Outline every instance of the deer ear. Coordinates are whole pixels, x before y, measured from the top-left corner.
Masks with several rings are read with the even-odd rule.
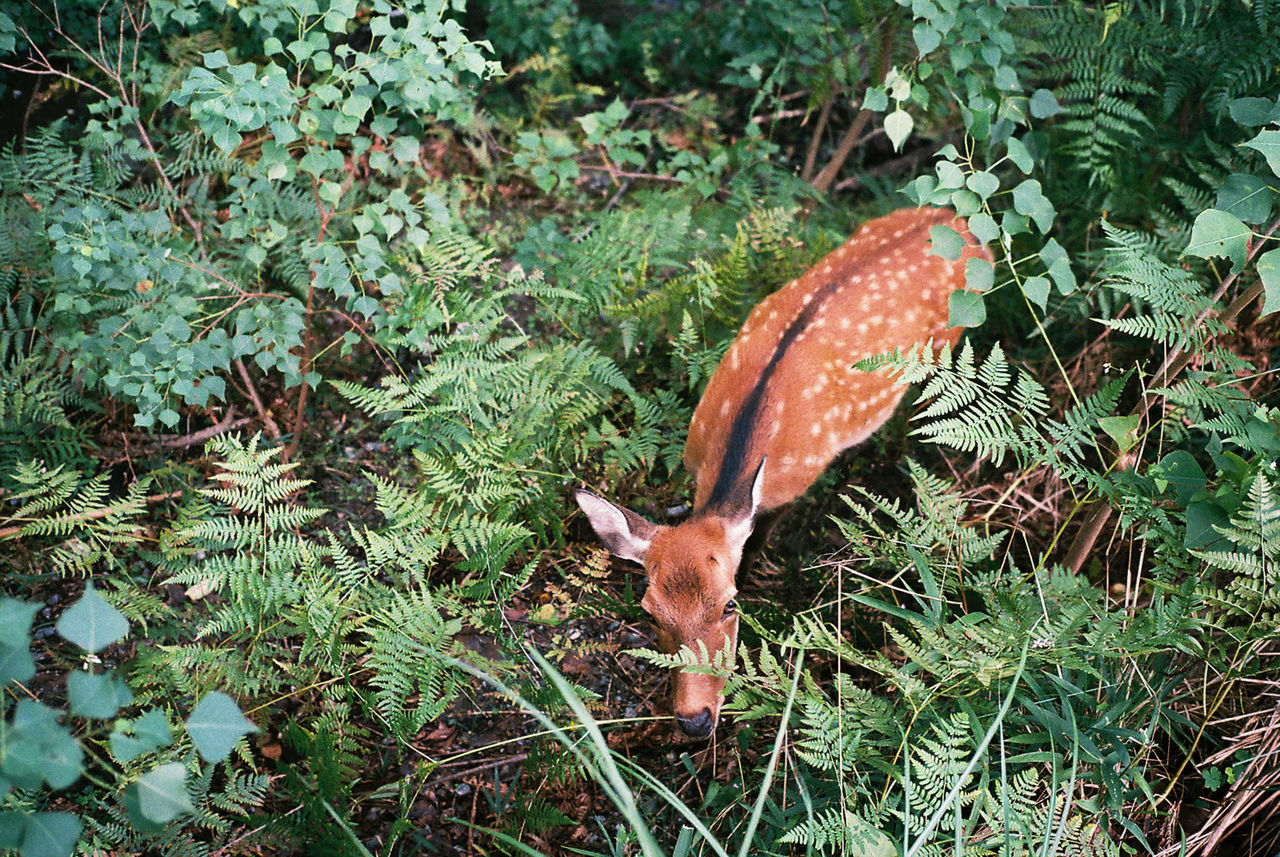
[[[757,468],[748,490],[739,489],[725,501],[722,517],[725,524],[727,540],[739,553],[752,533],[755,517],[759,509],[762,499],[764,472],[768,456],[764,456]]]
[[[616,556],[642,564],[653,537],[657,534],[659,528],[634,512],[619,506],[589,491],[578,489],[574,494],[576,501],[587,517],[592,527],[605,546]]]

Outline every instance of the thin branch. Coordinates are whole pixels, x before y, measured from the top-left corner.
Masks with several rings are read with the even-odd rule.
[[[1073,573],[1078,573],[1092,551],[1112,512],[1111,506],[1103,500],[1096,500],[1089,504],[1085,519],[1067,551],[1063,564]],[[1176,347],[1162,363],[1142,399],[1129,414],[1143,421],[1159,399],[1156,390],[1168,386],[1171,380],[1190,364],[1195,355]],[[1250,247],[1244,265],[1224,279],[1214,294],[1212,304],[1197,316],[1194,324],[1199,327],[1213,312],[1213,306],[1227,291],[1267,242],[1280,228],[1280,217],[1271,224],[1261,240]],[[1236,319],[1243,310],[1263,293],[1264,288],[1260,279],[1235,298],[1216,318],[1227,325]]]

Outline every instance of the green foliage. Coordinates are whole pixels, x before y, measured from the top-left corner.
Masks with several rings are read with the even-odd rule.
[[[91,756],[94,779],[106,778],[124,791],[120,797],[129,814],[119,821],[137,831],[156,830],[196,811],[187,792],[189,770],[198,773],[200,768],[177,761],[154,763],[174,741],[165,710],[151,707],[134,720],[116,719],[107,735],[107,725],[134,697],[117,672],[72,671],[67,677],[67,697],[71,716],[81,723],[78,737],[58,721],[60,712],[30,699],[4,700],[0,712],[0,796],[8,804],[0,816],[0,847],[17,850],[25,857],[58,857],[72,854],[83,830],[80,817],[72,813],[39,811],[49,800],[43,789],[66,790],[87,773],[85,748],[101,743],[109,749],[110,764],[95,753]],[[204,697],[184,725],[206,761],[204,790],[215,765],[226,758],[245,733],[255,730],[229,697],[215,693]],[[127,619],[98,595],[90,584],[82,597],[63,611],[57,623],[58,633],[96,662],[94,655],[123,637],[129,629]],[[0,599],[0,616],[6,618],[2,658],[4,682],[29,680],[35,673],[29,652],[31,620],[39,606],[7,598]],[[256,793],[251,803],[259,803],[263,782],[243,783]],[[143,774],[137,761],[142,756],[152,763]]]

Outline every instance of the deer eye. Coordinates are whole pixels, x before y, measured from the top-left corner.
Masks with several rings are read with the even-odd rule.
[[[738,605],[736,601],[731,599],[726,604],[724,608],[724,615],[727,617],[736,614],[738,610]]]

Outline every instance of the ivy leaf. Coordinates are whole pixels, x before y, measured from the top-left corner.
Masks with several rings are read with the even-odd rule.
[[[909,135],[913,127],[913,118],[904,110],[899,108],[886,116],[884,124],[886,133],[894,147],[895,152],[900,150],[901,144]]]
[[[23,682],[33,677],[35,673],[35,664],[30,652],[30,630],[32,621],[40,605],[3,597],[0,601],[0,686],[12,680]]]
[[[959,259],[965,246],[964,238],[952,227],[940,224],[932,227],[930,231],[932,246],[931,254],[953,261]]]
[[[1034,166],[1034,159],[1024,142],[1017,138],[1011,136],[1006,144],[1009,159],[1025,174],[1029,174]]]
[[[1262,316],[1280,310],[1280,247],[1269,251],[1260,257],[1257,264],[1257,271],[1264,288],[1264,298],[1262,310]]]
[[[246,719],[234,701],[224,693],[214,691],[207,694],[196,707],[186,721],[186,728],[201,755],[207,762],[214,763],[225,758],[244,734],[257,731],[256,726]]]
[[[21,851],[22,857],[64,857],[72,853],[79,838],[82,828],[81,820],[73,814],[60,812],[40,812],[27,817]]]
[[[1187,506],[1186,515],[1187,524],[1184,539],[1184,547],[1190,549],[1212,547],[1226,539],[1215,529],[1215,525],[1221,527],[1229,525],[1228,512],[1215,502],[1204,500],[1191,503]]]
[[[1270,116],[1275,104],[1271,99],[1256,97],[1245,97],[1232,100],[1227,104],[1230,115],[1236,122],[1249,127],[1255,127],[1267,124],[1270,120]]]
[[[950,295],[948,303],[949,311],[948,327],[954,327],[973,328],[982,325],[986,319],[986,310],[982,295],[966,291],[955,291]]]
[[[1207,479],[1200,465],[1190,453],[1183,450],[1175,450],[1167,455],[1149,470],[1149,474],[1157,480],[1157,488],[1162,491],[1169,487],[1173,487],[1175,494],[1175,502],[1180,506],[1185,506],[1196,492],[1207,484]]]
[[[1263,154],[1273,173],[1280,176],[1280,131],[1272,130],[1264,130],[1251,140],[1242,145],[1255,149]]]
[[[137,781],[137,808],[148,821],[162,825],[186,813],[195,812],[186,790],[186,769],[181,762],[173,762],[158,767],[144,775]]]
[[[1183,253],[1207,259],[1216,256],[1226,257],[1231,260],[1233,271],[1242,268],[1246,259],[1248,238],[1253,232],[1235,216],[1216,209],[1209,209],[1202,212],[1195,220],[1189,244]]]
[[[133,695],[125,683],[111,673],[96,674],[77,670],[68,676],[68,700],[72,713],[79,716],[103,719],[114,717],[120,708],[132,701]]]

